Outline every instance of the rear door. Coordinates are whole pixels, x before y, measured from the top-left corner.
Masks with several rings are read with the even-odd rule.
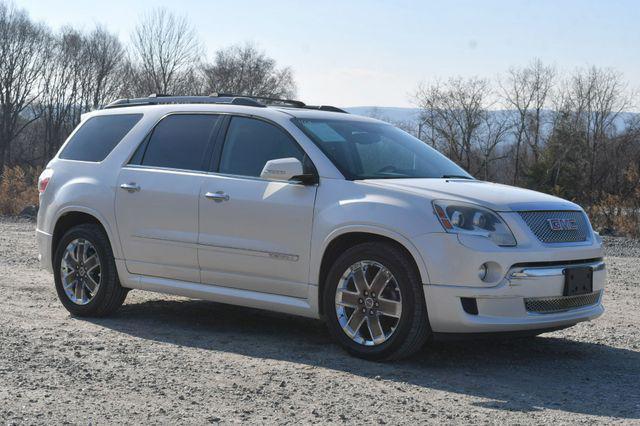
[[[216,172],[206,176],[200,192],[199,203],[200,226],[198,255],[201,269],[201,278],[203,283],[303,298],[307,297],[310,245],[315,197],[317,187],[279,181],[271,181],[260,178],[260,174],[266,162],[272,159],[294,157],[300,159],[309,171],[315,171],[302,150],[292,137],[283,129],[271,123],[255,118],[235,116],[230,119],[223,144],[214,165]]]
[[[206,114],[173,114],[162,119],[138,149],[128,165],[121,170],[117,183],[116,214],[118,228],[128,271],[132,273],[193,282],[200,282],[200,276],[197,255],[198,229],[198,197],[211,156],[213,142],[219,127],[220,120],[218,115]]]

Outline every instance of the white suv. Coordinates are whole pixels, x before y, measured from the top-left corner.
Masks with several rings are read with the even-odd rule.
[[[60,301],[75,316],[109,315],[121,305],[130,289],[140,289],[325,319],[332,336],[352,354],[369,359],[399,359],[416,351],[430,338],[514,332],[535,335],[601,316],[605,273],[601,241],[580,206],[549,195],[478,180],[421,141],[384,122],[352,115],[333,107],[311,107],[300,102],[227,96],[207,97],[156,97],[118,101],[86,116],[42,174],[39,182],[40,198],[37,235],[42,266],[53,272]]]

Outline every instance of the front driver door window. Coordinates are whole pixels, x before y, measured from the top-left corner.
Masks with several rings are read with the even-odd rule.
[[[275,159],[293,157],[310,166],[303,151],[291,137],[278,127],[264,121],[242,117],[234,117],[229,126],[222,152],[219,169],[219,173],[241,176],[259,177],[262,170],[267,161]]]

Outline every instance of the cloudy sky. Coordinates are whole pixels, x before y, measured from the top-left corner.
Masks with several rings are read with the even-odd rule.
[[[247,41],[252,41],[281,64],[293,67],[298,85],[298,97],[310,103],[321,103],[345,106],[371,105],[388,106],[411,106],[411,96],[419,82],[457,75],[493,78],[511,66],[525,65],[536,57],[564,72],[591,65],[614,68],[622,72],[633,88],[640,88],[640,0],[563,0],[408,1],[322,0],[318,1],[198,0],[165,1],[151,0],[114,0],[95,2],[84,0],[17,0],[16,4],[27,9],[33,18],[57,28],[66,24],[89,29],[99,22],[126,40],[141,12],[160,6],[189,17],[210,55],[218,48]]]

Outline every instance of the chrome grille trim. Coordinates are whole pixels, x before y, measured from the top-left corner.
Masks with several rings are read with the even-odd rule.
[[[553,297],[529,298],[524,299],[525,308],[529,312],[544,314],[562,312],[578,308],[594,305],[599,302],[601,294],[601,290],[590,293],[581,295]]]
[[[520,211],[519,214],[526,224],[540,241],[544,243],[559,243],[582,242],[589,240],[590,231],[590,225],[584,213],[580,211]],[[549,221],[551,219],[574,220],[576,224],[576,229],[568,230],[552,230]]]

